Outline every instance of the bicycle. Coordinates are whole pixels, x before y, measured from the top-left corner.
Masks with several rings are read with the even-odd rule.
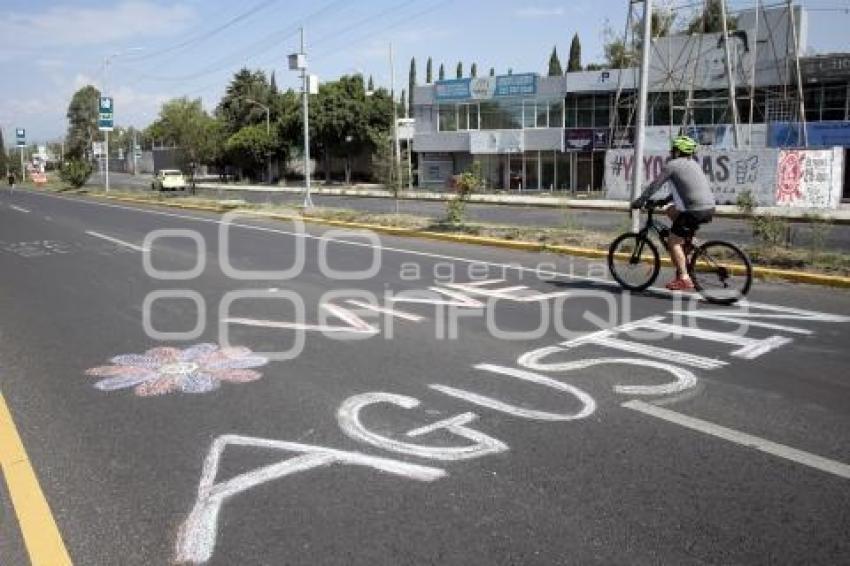
[[[688,271],[696,290],[708,302],[727,305],[734,303],[747,294],[752,285],[752,264],[747,254],[734,244],[720,240],[712,240],[696,245],[690,237],[684,245]],[[647,220],[640,232],[627,232],[617,237],[609,247],[608,266],[612,276],[624,288],[631,291],[644,291],[652,285],[660,274],[661,258],[657,247],[649,237],[653,232],[666,250],[670,229],[653,218],[653,213],[661,205],[660,201],[651,201],[644,207],[647,212]]]

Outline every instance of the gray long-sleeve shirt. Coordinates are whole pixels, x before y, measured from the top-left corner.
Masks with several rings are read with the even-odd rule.
[[[669,181],[671,185],[671,197],[677,209],[681,211],[701,211],[715,209],[715,199],[710,187],[709,182],[700,165],[691,158],[679,157],[668,162],[663,169],[659,177],[645,188],[640,198],[645,202],[665,184]]]

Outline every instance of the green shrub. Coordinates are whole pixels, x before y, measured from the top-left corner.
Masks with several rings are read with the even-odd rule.
[[[471,169],[458,176],[455,181],[455,185],[457,196],[447,202],[447,212],[446,221],[453,224],[461,224],[464,220],[466,207],[466,203],[473,192],[481,189],[484,185],[484,180],[482,176],[480,163],[474,162]]]
[[[63,164],[59,171],[60,179],[66,184],[73,188],[79,188],[86,184],[93,171],[93,167],[89,162],[80,160],[69,160]]]

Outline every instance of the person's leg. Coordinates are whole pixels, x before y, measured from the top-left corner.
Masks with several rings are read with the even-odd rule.
[[[683,246],[685,239],[671,233],[669,240],[669,251],[677,272],[677,278],[690,283],[691,279],[687,270],[687,261]]]

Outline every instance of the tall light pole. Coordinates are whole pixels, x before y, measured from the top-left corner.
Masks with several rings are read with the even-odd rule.
[[[103,82],[104,86],[104,91],[108,91],[108,72],[112,59],[130,51],[138,51],[143,49],[143,47],[131,47],[117,51],[109,55],[104,58],[104,78]],[[105,192],[109,193],[109,129],[104,130],[105,142],[104,148],[105,158],[104,166],[105,180]],[[105,92],[101,92],[101,97],[105,96]]]
[[[289,66],[290,70],[297,70],[301,71],[302,86],[302,98],[304,142],[304,158],[305,190],[303,204],[303,208],[312,208],[311,189],[310,155],[309,144],[309,97],[311,86],[311,79],[307,72],[307,64],[305,46],[305,37],[303,26],[300,31],[300,52],[289,55]]]
[[[270,140],[270,107],[251,98],[246,98],[245,100],[250,103],[252,103],[264,109],[266,114],[266,124],[267,136]],[[267,152],[268,183],[271,184],[272,180],[271,152]]]
[[[636,132],[634,162],[634,176],[632,181],[631,196],[632,201],[639,196],[642,186],[642,181],[644,174],[643,160],[644,152],[647,110],[647,95],[649,79],[651,40],[652,0],[643,0],[644,6],[644,13],[642,27],[641,69],[640,76],[637,125],[636,123]],[[639,211],[632,211],[632,230],[636,233],[639,229]]]
[[[396,182],[397,190],[401,190],[401,164],[400,143],[398,131],[398,115],[396,102],[395,98],[394,83],[395,76],[393,48],[391,41],[389,47],[390,72],[391,84],[391,96],[393,112],[393,126],[394,148],[394,167],[396,174]]]

